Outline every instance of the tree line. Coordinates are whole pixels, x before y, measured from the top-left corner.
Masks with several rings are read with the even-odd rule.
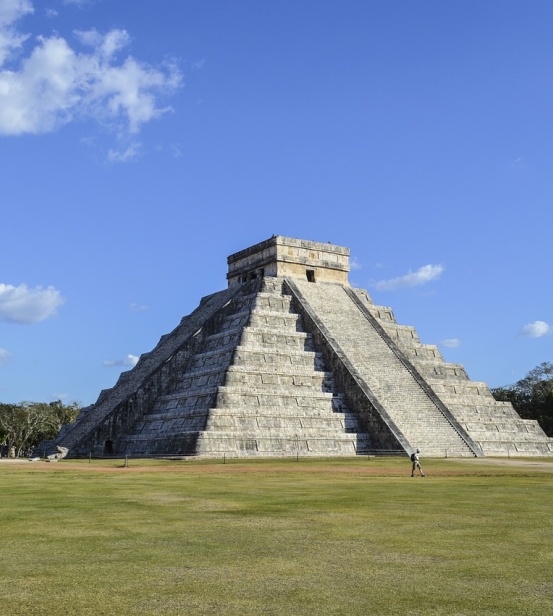
[[[514,384],[492,389],[492,393],[496,400],[511,402],[516,410],[522,418],[537,420],[544,431],[549,436],[553,436],[553,362],[543,362],[533,369],[523,378]]]
[[[63,425],[74,422],[81,408],[78,402],[66,405],[59,400],[50,403],[32,402],[25,401],[17,404],[10,404],[0,403],[0,442],[2,455],[7,455],[11,450],[16,456],[27,455],[44,440],[55,439]]]

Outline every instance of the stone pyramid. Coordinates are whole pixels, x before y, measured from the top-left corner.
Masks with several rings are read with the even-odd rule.
[[[228,257],[228,288],[202,299],[197,309],[189,315],[149,353],[143,354],[134,369],[122,374],[113,388],[102,391],[95,405],[83,409],[74,425],[66,426],[50,447],[63,446],[70,449],[70,456],[289,456],[339,456],[361,454],[406,454],[419,447],[425,456],[446,457],[494,455],[552,455],[553,443],[535,421],[521,419],[509,403],[495,401],[486,384],[469,380],[462,365],[445,363],[435,346],[420,343],[414,328],[397,324],[390,308],[375,305],[366,291],[348,286],[349,249],[334,245],[275,236]]]

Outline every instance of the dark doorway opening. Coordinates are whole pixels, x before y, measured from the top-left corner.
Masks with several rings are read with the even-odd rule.
[[[306,275],[308,282],[315,282],[315,270],[306,270]]]
[[[113,441],[111,440],[107,440],[105,441],[104,450],[104,455],[114,455],[113,445]]]

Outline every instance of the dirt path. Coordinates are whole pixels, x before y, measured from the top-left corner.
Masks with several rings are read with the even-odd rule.
[[[364,476],[399,477],[410,475],[410,464],[406,459],[403,465],[387,463],[386,458],[373,458],[366,461],[366,465],[361,465],[358,460],[349,464],[334,465],[326,460],[316,461],[310,458],[307,464],[302,464],[303,460],[296,464],[293,460],[287,459],[283,460],[273,459],[269,466],[264,459],[262,464],[255,464],[253,460],[230,459],[226,464],[220,459],[210,461],[190,459],[170,461],[165,463],[149,464],[143,460],[129,460],[126,467],[123,459],[103,460],[81,461],[65,460],[55,463],[43,461],[32,462],[23,458],[14,460],[8,459],[0,459],[0,467],[37,472],[62,472],[72,471],[102,473],[177,473],[198,474],[287,473],[291,474],[300,473],[352,474]],[[517,472],[535,471],[549,473],[553,473],[553,461],[540,459],[476,458],[454,460],[430,459],[423,460],[423,466],[428,476],[454,476],[484,473],[488,476],[495,468],[499,475],[511,470]],[[462,466],[456,466],[457,461]],[[472,473],[468,468],[473,467]]]
[[[533,460],[523,459],[525,460],[506,458],[476,458],[467,460],[470,463],[478,464],[515,467],[520,468],[529,468],[535,470],[553,471],[553,462],[539,459]]]

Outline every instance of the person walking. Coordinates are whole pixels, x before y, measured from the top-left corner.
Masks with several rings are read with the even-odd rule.
[[[418,469],[420,473],[421,477],[425,477],[425,475],[422,469],[422,467],[420,463],[420,457],[419,459],[420,450],[416,448],[416,452],[412,453],[411,456],[412,466],[412,470],[411,477],[415,477],[414,476],[416,469]]]

